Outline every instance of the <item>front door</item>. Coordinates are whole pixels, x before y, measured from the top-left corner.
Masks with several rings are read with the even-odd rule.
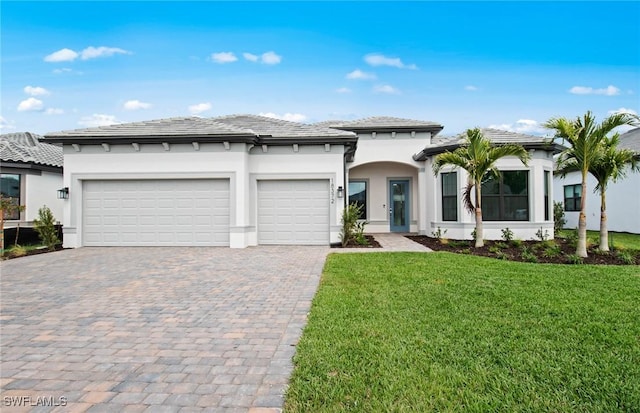
[[[409,180],[389,180],[389,195],[390,231],[393,232],[409,232],[409,207],[410,203],[409,192]]]

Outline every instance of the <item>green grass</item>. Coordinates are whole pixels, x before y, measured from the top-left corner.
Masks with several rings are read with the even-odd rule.
[[[640,411],[640,267],[577,266],[573,267],[512,262],[446,253],[331,254],[294,359],[295,367],[286,397],[286,412],[499,411],[603,412],[608,411]]]
[[[613,241],[613,247],[620,249],[627,249],[640,250],[640,234],[636,234],[617,232],[613,232],[609,231],[609,240],[610,246]],[[591,244],[598,246],[599,242],[599,231],[593,231],[589,230],[587,233],[587,237]],[[576,229],[565,229],[556,235],[564,239],[570,232],[574,232]]]

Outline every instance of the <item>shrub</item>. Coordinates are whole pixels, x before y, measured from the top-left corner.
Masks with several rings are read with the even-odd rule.
[[[542,226],[535,234],[536,236],[539,241],[545,241],[549,239],[550,237],[548,230],[544,230],[544,233],[542,228]]]
[[[635,264],[635,259],[633,255],[631,252],[624,250],[621,250],[617,251],[616,256],[623,262],[628,265],[632,265]]]
[[[502,252],[501,251],[501,249],[495,245],[493,246],[492,246],[488,248],[489,252],[494,253]]]
[[[577,247],[578,237],[578,233],[577,229],[575,229],[570,231],[566,232],[565,237],[569,246],[573,247],[571,248],[575,248]]]
[[[438,226],[436,231],[434,231],[431,233],[433,237],[440,241],[447,232],[449,230],[445,229],[443,232],[440,226]]]
[[[34,220],[34,228],[38,234],[41,241],[50,251],[54,250],[56,245],[60,242],[55,225],[55,219],[50,209],[45,204],[38,212],[38,218]]]
[[[522,246],[523,244],[522,240],[518,239],[514,239],[511,241],[511,245],[518,248]]]
[[[575,254],[572,254],[567,256],[567,262],[571,264],[583,264],[584,261],[583,258]]]
[[[512,230],[511,231],[508,227],[501,230],[502,234],[502,239],[506,242],[510,242],[512,239],[513,241],[514,234]]]
[[[543,256],[547,258],[553,258],[558,256],[561,254],[561,250],[560,246],[554,243],[554,244],[550,245],[545,248],[543,252]]]
[[[508,244],[503,242],[496,242],[494,245],[495,247],[500,249],[504,249],[508,248]]]
[[[538,259],[536,255],[530,251],[527,247],[523,247],[522,250],[521,257],[524,261],[528,262],[537,263]]]
[[[15,246],[11,248],[8,252],[9,257],[21,257],[27,255],[27,251],[26,248],[19,245],[15,245]]]
[[[341,243],[343,247],[347,246],[353,241],[360,243],[363,239],[366,245],[366,239],[364,236],[364,227],[367,222],[358,222],[362,209],[363,205],[359,205],[352,203],[342,210],[342,228],[340,234]]]
[[[562,202],[554,202],[553,212],[554,218],[554,231],[557,232],[563,229],[566,223],[564,207]]]
[[[499,251],[494,254],[496,254],[496,258],[502,260],[508,260],[510,258],[509,255],[501,251]]]

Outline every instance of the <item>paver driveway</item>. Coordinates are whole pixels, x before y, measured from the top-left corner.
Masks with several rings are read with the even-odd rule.
[[[283,393],[292,368],[291,360],[322,270],[329,247],[256,247],[244,249],[210,248],[81,248],[1,262],[1,411],[8,411],[245,411],[274,411],[282,407]],[[59,407],[42,406],[54,403]]]

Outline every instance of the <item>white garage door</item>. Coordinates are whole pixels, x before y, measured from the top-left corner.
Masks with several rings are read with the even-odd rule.
[[[329,245],[329,185],[327,180],[274,180],[274,181],[258,181],[258,244],[303,245]]]
[[[83,187],[83,244],[87,246],[229,246],[229,180],[193,180],[129,180],[85,181]]]

